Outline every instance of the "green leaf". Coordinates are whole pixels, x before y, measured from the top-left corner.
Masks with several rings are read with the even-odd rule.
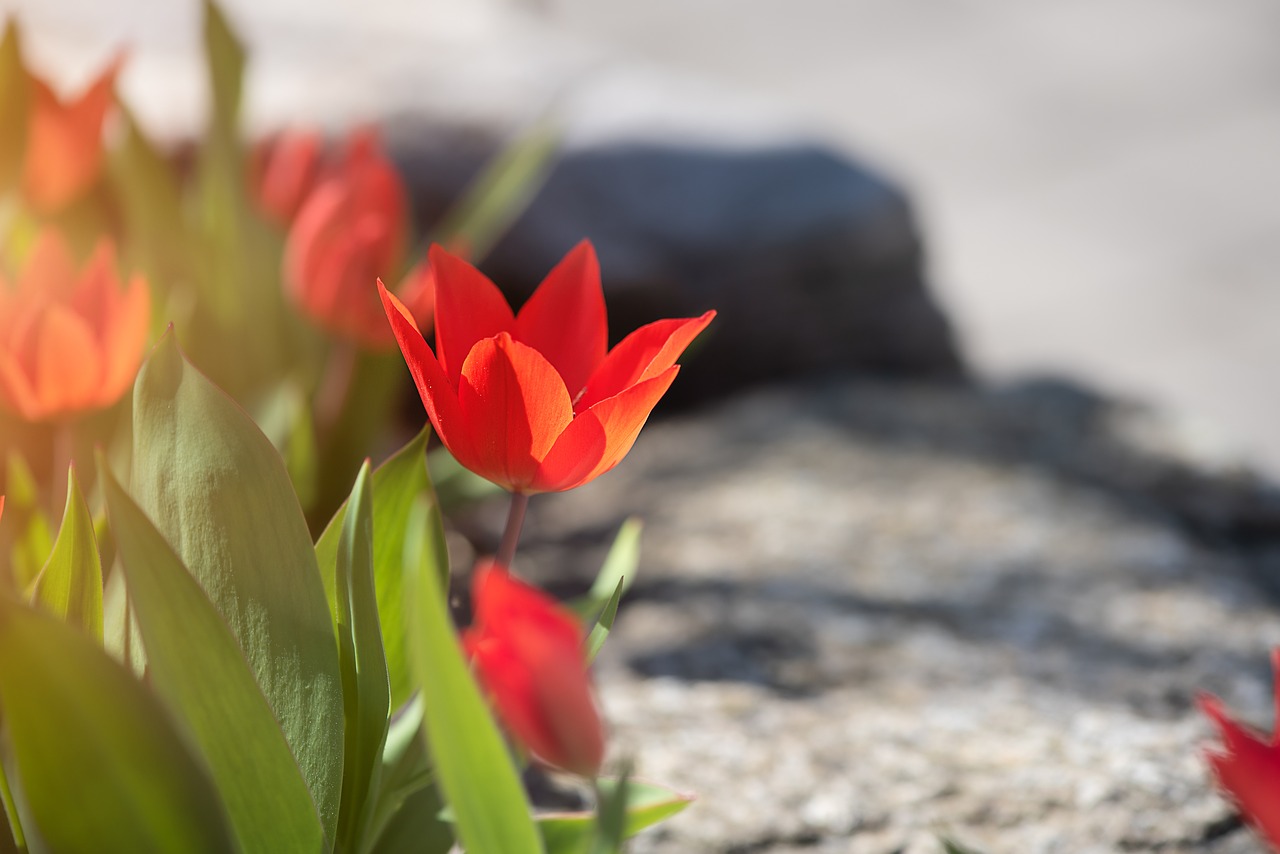
[[[628,838],[683,811],[694,800],[693,796],[678,793],[651,783],[628,780],[626,786],[626,816],[623,825],[623,837]],[[596,817],[590,812],[543,814],[538,821],[549,854],[578,854],[587,850],[592,840]],[[602,795],[608,800],[617,789],[617,781],[601,778],[598,782]]]
[[[203,37],[213,102],[213,132],[231,140],[237,135],[246,57],[244,48],[218,4],[210,0],[205,0]]]
[[[606,603],[588,637],[586,644],[586,656],[588,663],[595,659],[611,631],[626,581],[626,577],[619,578],[612,595]]]
[[[5,22],[4,33],[0,41],[0,128],[4,129],[0,136],[0,192],[16,185],[21,169],[25,152],[31,88],[30,78],[23,65],[21,39],[16,19],[10,15]]]
[[[14,586],[20,590],[27,590],[36,578],[51,552],[53,540],[50,524],[40,505],[37,482],[26,460],[15,450],[10,450],[6,463],[6,523],[16,534],[12,545],[10,569]]]
[[[431,539],[424,530],[441,524],[437,510],[419,501],[411,515],[409,547],[412,557],[406,572],[405,604],[412,662],[421,687],[428,748],[441,787],[454,815],[463,848],[471,852],[515,854],[543,851],[513,760],[471,675],[453,627],[444,590],[439,583],[440,569],[433,553],[421,545]]]
[[[644,523],[637,517],[631,517],[622,524],[589,592],[571,604],[570,608],[582,618],[598,624],[612,600],[618,599],[632,586],[638,568],[640,539]]]
[[[405,850],[443,854],[454,845],[452,825],[439,817],[442,807],[421,728],[424,712],[420,695],[416,695],[392,721],[384,747],[377,801],[366,839],[374,840],[374,850],[390,852]]]
[[[55,616],[83,629],[99,642],[103,642],[103,588],[102,571],[92,517],[86,503],[73,467],[69,467],[66,506],[60,530],[48,561],[35,582],[33,600]]]
[[[978,850],[962,844],[946,836],[940,836],[938,840],[943,850],[944,854],[981,854]]]
[[[338,828],[339,848],[353,851],[373,808],[372,793],[376,788],[390,712],[389,678],[382,643],[373,573],[373,527],[369,461],[365,461],[358,475],[348,505],[339,544],[337,567],[338,623],[339,653],[343,676],[345,719],[344,781]]]
[[[426,429],[376,469],[373,475],[373,570],[384,649],[391,687],[391,707],[400,708],[416,688],[408,655],[404,622],[403,590],[406,568],[406,543],[409,532],[408,521],[415,501],[431,497],[431,485],[424,462],[424,451],[429,433]],[[335,621],[338,613],[335,581],[339,538],[345,522],[347,506],[344,502],[315,545],[317,559]],[[431,528],[424,535],[433,539],[418,546],[430,551],[443,579],[447,579],[447,554],[442,534]]]
[[[628,763],[612,788],[597,787],[597,795],[596,824],[591,847],[592,854],[617,854],[620,850],[625,837],[627,816],[627,807],[632,767]]]
[[[167,715],[142,684],[84,634],[51,617],[0,596],[0,694],[24,799],[29,811],[28,835],[42,838],[48,851],[138,851],[226,852],[235,851],[217,793],[200,763],[192,756]]]
[[[104,626],[104,647],[113,658],[130,668],[140,679],[146,674],[146,658],[137,621],[129,604],[123,571],[113,571],[108,577],[104,585],[103,602]]]
[[[545,119],[537,123],[498,154],[473,182],[435,231],[435,240],[473,259],[483,258],[528,205],[541,187],[550,171],[553,157],[560,139],[559,129]]]
[[[110,521],[116,536],[130,596],[148,655],[149,676],[156,691],[189,732],[200,749],[225,802],[239,845],[245,852],[318,852],[326,847],[326,838],[311,794],[271,709],[228,626],[164,538],[104,467],[103,480]]]
[[[134,402],[133,492],[138,502],[204,590],[231,629],[279,721],[320,812],[327,839],[334,839],[342,781],[343,701],[337,645],[308,530],[281,457],[242,410],[185,361],[171,333],[163,337],[136,380]]]

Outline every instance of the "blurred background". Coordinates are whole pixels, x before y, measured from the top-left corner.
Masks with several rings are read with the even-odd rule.
[[[1280,52],[1274,50],[1280,7],[1265,0],[1082,0],[1070,3],[902,0],[646,0],[531,0],[519,2],[227,0],[230,13],[255,51],[249,112],[257,126],[306,121],[332,124],[400,112],[435,112],[503,128],[537,113],[552,98],[586,99],[576,130],[584,134],[608,132],[618,99],[662,98],[635,80],[675,76],[681,89],[703,89],[720,136],[782,131],[824,140],[889,175],[909,191],[928,252],[931,285],[957,328],[965,357],[984,374],[1060,373],[1168,407],[1185,422],[1189,439],[1228,459],[1241,453],[1280,473],[1280,398],[1273,378],[1280,361]],[[132,50],[121,88],[155,134],[180,137],[203,113],[198,75],[198,4],[118,0],[3,0],[0,9],[22,13],[34,58],[75,85],[121,44]],[[668,101],[647,111],[681,125],[680,105]]]

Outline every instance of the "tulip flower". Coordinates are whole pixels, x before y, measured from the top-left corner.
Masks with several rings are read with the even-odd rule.
[[[379,283],[386,313],[437,435],[461,465],[517,494],[561,491],[577,487],[614,468],[629,451],[646,419],[679,372],[676,359],[715,316],[713,311],[696,318],[660,320],[639,328],[608,351],[605,306],[596,254],[590,243],[582,242],[552,270],[516,316],[496,286],[472,266],[435,245],[428,254],[435,281],[435,352],[427,345],[408,310]]]
[[[14,289],[0,279],[0,403],[30,422],[52,420],[114,404],[130,386],[139,366],[147,338],[151,298],[144,278],[135,275],[121,291],[112,244],[104,240],[79,272],[62,238],[50,230],[40,234]]]
[[[406,195],[399,175],[379,149],[375,137],[368,131],[354,135],[340,164],[312,190],[299,211],[288,236],[284,262],[284,278],[289,294],[306,315],[333,334],[372,349],[391,347],[395,343],[381,312],[373,284],[380,276],[389,276],[401,262],[405,238],[407,215]],[[406,282],[402,300],[422,315],[430,304],[429,278],[418,274]]]
[[[1235,802],[1246,821],[1258,831],[1275,851],[1280,852],[1280,647],[1272,652],[1272,665],[1276,680],[1275,697],[1277,713],[1275,730],[1269,738],[1238,723],[1228,715],[1217,697],[1203,696],[1198,700],[1202,711],[1213,720],[1223,739],[1224,752],[1207,752],[1207,758],[1214,775],[1224,792]]]
[[[316,184],[320,174],[323,139],[317,132],[285,131],[255,146],[251,158],[251,192],[259,208],[267,218],[282,228],[288,227]]]
[[[103,162],[102,131],[107,113],[113,102],[115,80],[124,57],[117,57],[77,98],[62,100],[44,80],[31,75],[32,96],[22,177],[22,194],[34,209],[45,214],[54,213],[76,199],[98,180]]]
[[[490,564],[478,569],[473,580],[474,624],[463,633],[462,642],[479,679],[509,733],[539,759],[548,764],[585,777],[596,777],[604,757],[604,731],[593,697],[587,668],[582,628],[576,617],[537,589],[514,578],[500,565]]]

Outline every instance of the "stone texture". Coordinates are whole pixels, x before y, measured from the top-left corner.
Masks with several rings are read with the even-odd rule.
[[[619,753],[635,752],[641,773],[700,795],[688,813],[637,843],[636,852],[767,851],[933,852],[939,831],[992,852],[1258,851],[1210,785],[1199,752],[1210,732],[1191,705],[1196,690],[1216,692],[1251,721],[1270,726],[1268,651],[1280,629],[1267,575],[1280,540],[1275,489],[1185,441],[1181,427],[1139,406],[1109,402],[1062,384],[1040,383],[998,390],[833,383],[756,393],[706,413],[651,425],[620,469],[577,491],[534,500],[520,559],[521,570],[567,593],[586,583],[616,525],[630,512],[646,518],[642,567],[601,661],[600,678]],[[469,521],[471,536],[488,548],[504,509],[481,506]]]

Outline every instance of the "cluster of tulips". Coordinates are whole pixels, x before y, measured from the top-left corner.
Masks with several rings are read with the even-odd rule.
[[[594,586],[582,599],[561,604],[512,573],[528,497],[572,489],[608,472],[624,458],[680,368],[675,363],[715,315],[653,321],[610,347],[597,255],[586,241],[570,251],[519,310],[465,258],[514,211],[473,204],[491,219],[457,226],[414,263],[405,184],[369,129],[334,145],[315,132],[284,132],[246,149],[235,126],[244,54],[227,23],[209,3],[205,34],[214,85],[214,113],[192,177],[152,145],[113,92],[125,59],[117,58],[77,96],[65,97],[25,65],[17,25],[8,23],[0,50],[0,428],[10,509],[0,528],[0,715],[6,736],[0,752],[1,850],[448,852],[611,852],[628,836],[683,809],[688,797],[632,778],[624,761],[606,778],[606,737],[589,672],[636,567],[636,528],[626,526]],[[462,468],[511,494],[511,514],[498,553],[470,570],[473,618],[459,633],[452,622],[441,509],[425,461],[429,433]],[[1221,730],[1226,749],[1209,755],[1212,770],[1249,821],[1280,851],[1280,742],[1250,733],[1207,697],[1202,708]],[[431,423],[374,471],[365,456],[385,428],[405,364]],[[587,810],[541,813],[530,806],[520,774],[531,763],[585,782]],[[500,167],[536,172],[526,150]],[[108,152],[111,121],[123,142]]]

